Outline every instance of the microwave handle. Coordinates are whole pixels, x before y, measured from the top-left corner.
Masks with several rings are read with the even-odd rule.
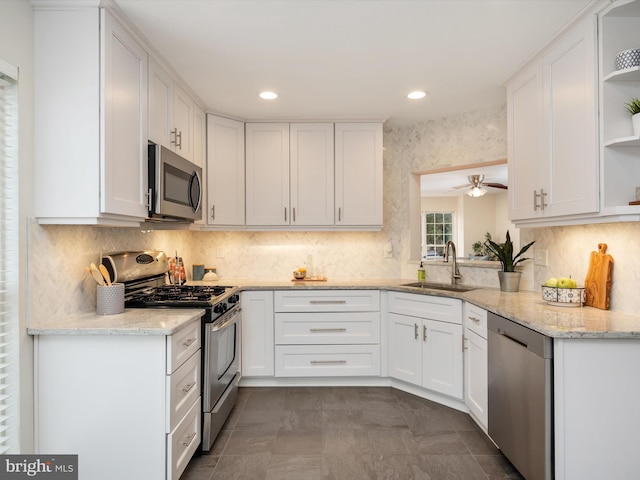
[[[193,187],[194,182],[197,182],[198,192],[197,202],[196,205],[193,205],[193,198],[189,194],[189,201],[194,212],[198,212],[200,210],[202,201],[202,185],[200,177],[197,172],[193,171],[189,184],[189,188],[190,192]]]

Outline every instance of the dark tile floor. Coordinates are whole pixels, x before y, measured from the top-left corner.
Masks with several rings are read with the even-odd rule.
[[[241,388],[238,402],[210,452],[194,456],[180,480],[332,480],[389,479],[452,480],[523,479],[467,414],[391,388],[334,387],[284,388]]]

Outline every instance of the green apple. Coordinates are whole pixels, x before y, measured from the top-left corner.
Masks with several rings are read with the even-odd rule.
[[[558,279],[554,277],[550,277],[545,283],[544,286],[549,287],[557,287],[558,285]]]
[[[574,280],[570,278],[562,277],[558,279],[557,283],[557,287],[560,288],[575,288],[577,284],[576,284],[575,280]]]

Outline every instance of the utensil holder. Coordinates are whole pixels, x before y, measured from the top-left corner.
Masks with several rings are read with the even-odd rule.
[[[97,292],[96,313],[99,315],[110,315],[124,313],[124,283],[114,283],[110,286],[97,286]]]

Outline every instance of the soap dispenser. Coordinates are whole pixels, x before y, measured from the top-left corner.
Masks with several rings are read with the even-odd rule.
[[[421,281],[425,281],[426,279],[426,270],[424,266],[422,261],[421,261],[417,272],[418,274],[418,280]]]

